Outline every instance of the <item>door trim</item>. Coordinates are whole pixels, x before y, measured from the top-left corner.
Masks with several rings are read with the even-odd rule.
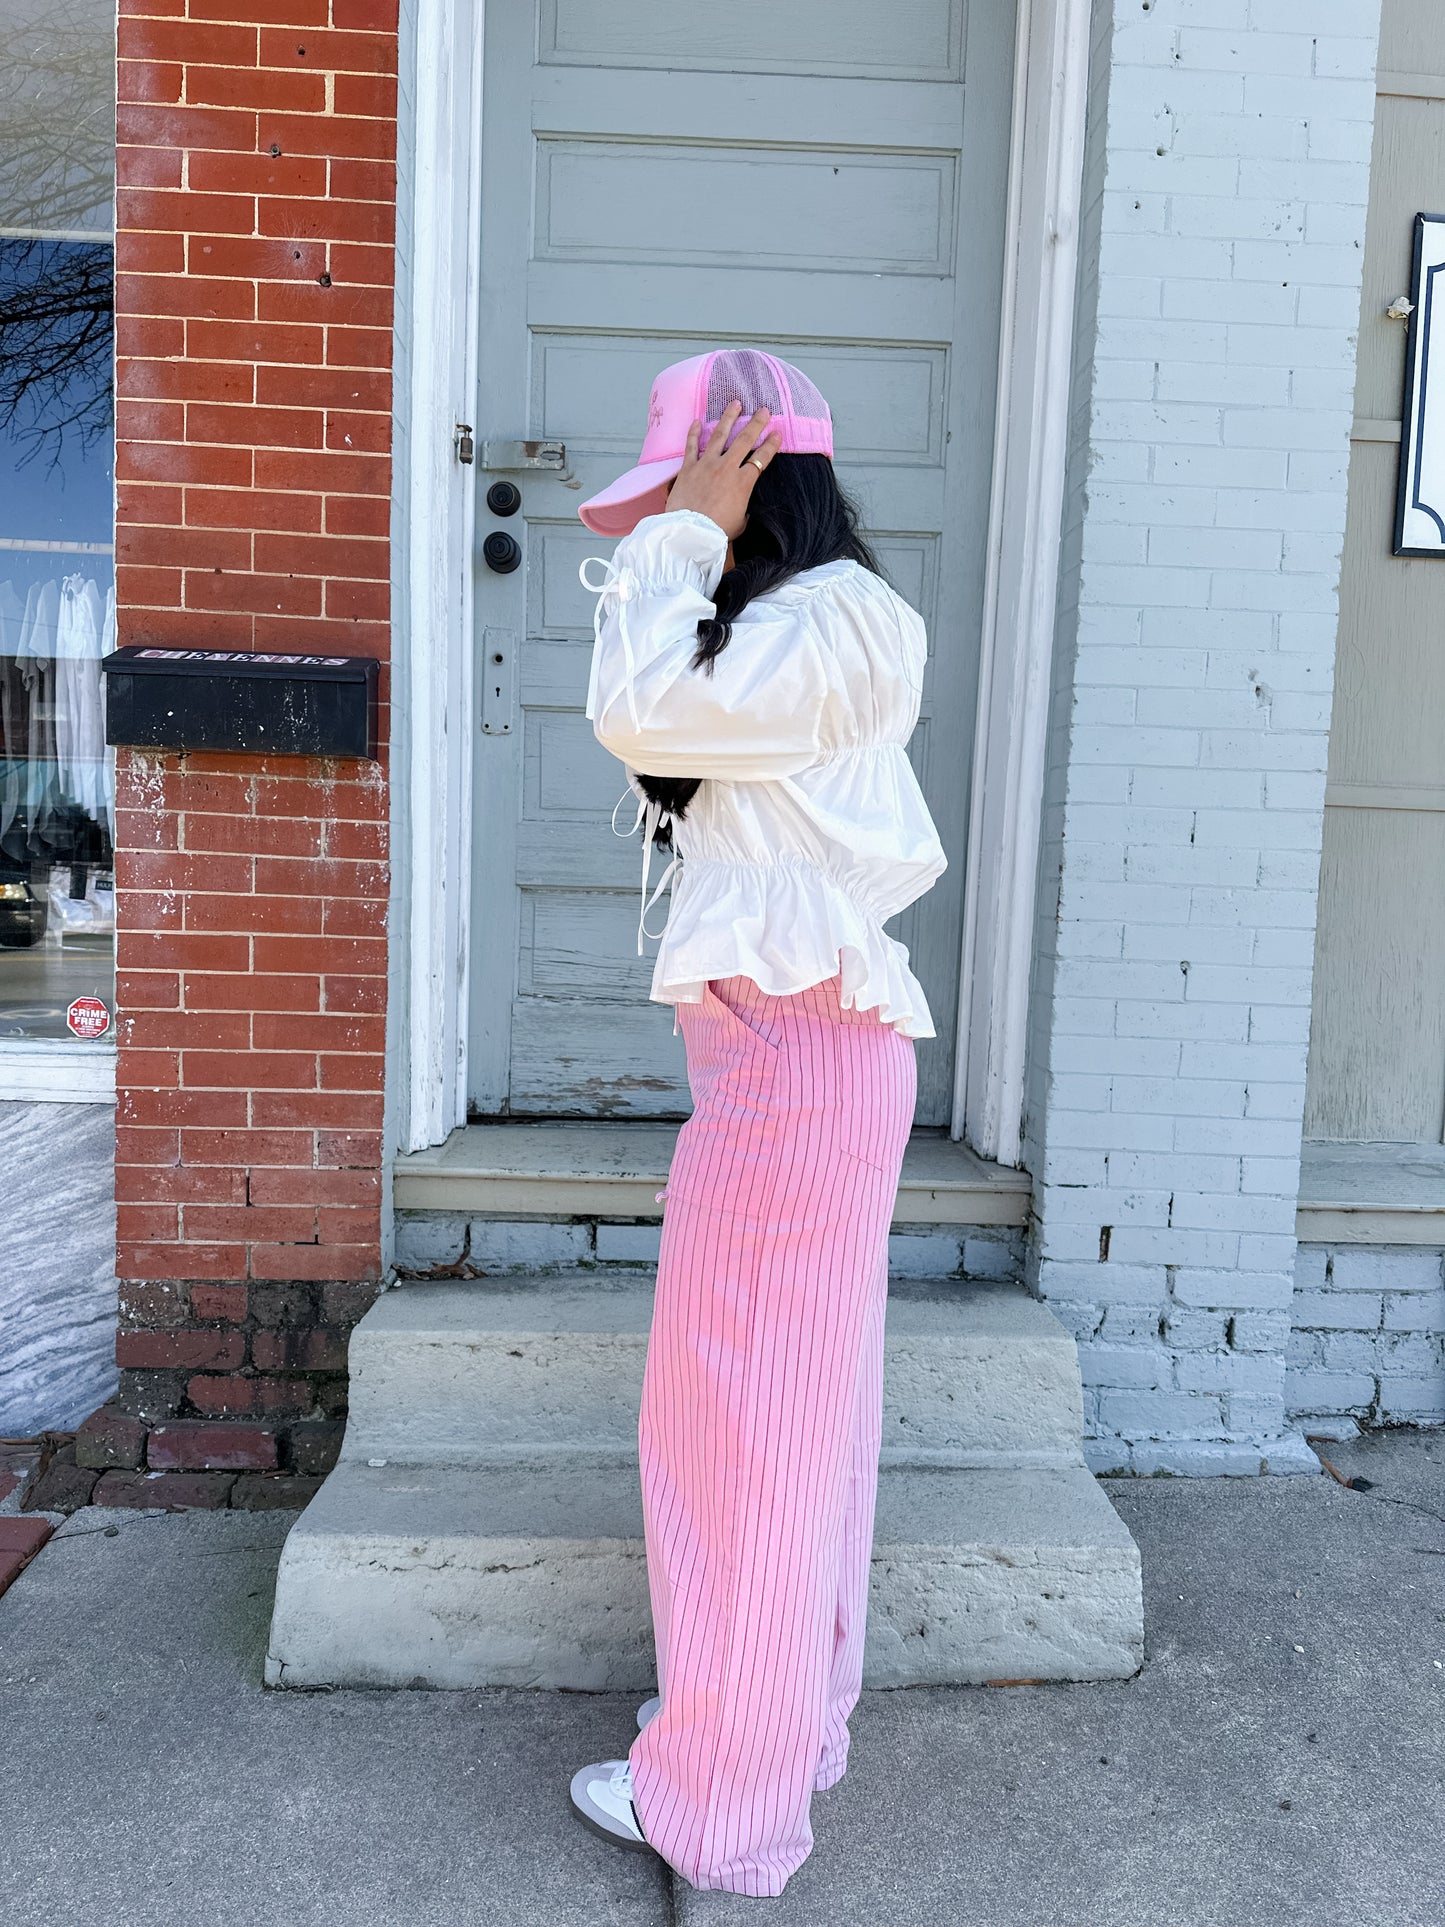
[[[965,895],[952,1137],[964,1137],[979,1154],[1011,1167],[1019,1163],[1029,994],[1073,355],[1075,293],[1089,68],[1090,0],[1019,0],[1008,185],[1004,292]]]
[[[402,1152],[438,1144],[465,1119],[472,757],[471,516],[473,470],[455,464],[452,422],[476,392],[475,346],[481,239],[478,205],[483,56],[481,0],[402,0],[403,32],[414,53],[404,75],[398,142],[412,165],[398,180],[397,433],[394,495],[393,818],[391,1142]],[[1072,350],[1075,271],[1088,77],[1090,0],[1020,0],[1010,141],[1005,279],[963,943],[952,1134],[1001,1164],[1017,1164]]]
[[[482,40],[481,0],[402,0],[398,143],[392,550],[391,780],[392,874],[387,1090],[389,1143],[402,1152],[433,1146],[465,1119],[473,746],[472,545],[476,469],[457,460],[457,424],[470,416],[476,389]]]

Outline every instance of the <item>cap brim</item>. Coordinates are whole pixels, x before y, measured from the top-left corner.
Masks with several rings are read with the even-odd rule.
[[[607,487],[580,505],[577,513],[585,525],[600,535],[619,538],[631,532],[639,521],[664,509],[668,490],[683,465],[683,457],[636,465]]]

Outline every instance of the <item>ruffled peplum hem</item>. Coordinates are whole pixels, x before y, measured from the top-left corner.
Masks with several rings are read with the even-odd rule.
[[[744,975],[770,996],[789,996],[839,976],[842,1008],[877,1011],[881,1020],[909,1038],[924,1039],[936,1036],[923,988],[909,967],[906,948],[886,934],[879,922],[823,872],[805,863],[713,865],[683,863],[653,973],[651,999],[666,1004],[701,1002],[706,982]],[[696,871],[715,868],[728,872],[725,887],[709,876],[706,887],[689,888],[688,869]]]

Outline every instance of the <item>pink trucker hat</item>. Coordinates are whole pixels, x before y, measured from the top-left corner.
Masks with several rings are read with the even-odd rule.
[[[796,367],[770,354],[755,349],[727,349],[707,353],[668,366],[656,377],[651,390],[647,429],[638,464],[579,507],[579,516],[591,530],[611,538],[627,535],[643,517],[663,511],[669,486],[682,467],[688,431],[694,419],[704,421],[704,438],[715,427],[730,401],[741,402],[743,422],[759,407],[771,411],[771,429],[781,432],[781,452],[834,454],[830,409],[813,383]]]

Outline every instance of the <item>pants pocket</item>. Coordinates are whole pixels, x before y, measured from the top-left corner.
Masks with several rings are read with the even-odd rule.
[[[781,1045],[762,1029],[762,1013],[747,1002],[734,1002],[718,995],[711,982],[704,989],[704,1009],[727,1029],[738,1047],[747,1052],[755,1048],[775,1062],[781,1055]]]
[[[840,1142],[848,1154],[897,1178],[912,1123],[916,1101],[916,1065],[912,1040],[900,1036],[889,1027],[840,1023],[835,1027],[836,1087]]]

